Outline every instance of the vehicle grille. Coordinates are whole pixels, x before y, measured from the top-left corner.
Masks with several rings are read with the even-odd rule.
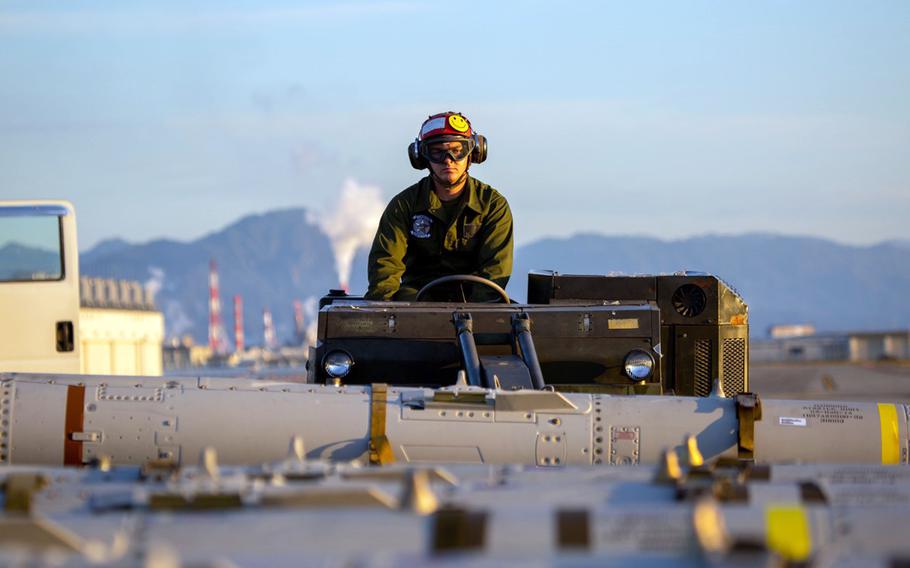
[[[723,383],[725,394],[729,397],[745,391],[746,375],[746,340],[743,338],[723,338],[722,354],[723,358],[722,363],[722,369]]]
[[[695,345],[694,370],[694,396],[707,396],[710,394],[713,380],[711,376],[711,340],[696,340]]]

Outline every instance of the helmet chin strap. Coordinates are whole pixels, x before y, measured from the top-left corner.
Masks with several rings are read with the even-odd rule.
[[[431,165],[430,169],[431,177],[438,186],[444,189],[450,189],[457,186],[465,181],[468,175],[469,170],[470,166],[470,161],[465,169],[464,173],[460,176],[455,181],[450,183],[444,180],[437,175]]]

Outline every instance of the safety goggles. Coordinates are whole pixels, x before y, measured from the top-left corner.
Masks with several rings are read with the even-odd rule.
[[[439,142],[423,145],[421,150],[424,157],[429,161],[435,163],[445,163],[446,159],[449,158],[456,162],[463,160],[471,153],[474,147],[473,139],[460,139],[458,140],[451,140],[443,142]]]

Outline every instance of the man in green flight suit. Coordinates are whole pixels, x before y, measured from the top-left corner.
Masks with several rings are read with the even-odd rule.
[[[411,165],[417,169],[429,169],[429,175],[392,198],[382,216],[369,255],[369,287],[365,297],[370,300],[414,300],[418,291],[429,282],[442,276],[464,274],[486,278],[504,288],[511,274],[513,257],[513,224],[509,206],[505,198],[490,186],[468,175],[469,164],[484,162],[487,154],[487,140],[473,130],[467,118],[459,113],[447,112],[430,116],[423,124],[417,138],[408,148]],[[485,286],[474,286],[467,299],[481,302],[498,296]]]

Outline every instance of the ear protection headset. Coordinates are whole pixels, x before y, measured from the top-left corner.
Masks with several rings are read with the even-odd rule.
[[[445,136],[462,139],[469,138],[473,141],[473,147],[470,157],[470,163],[478,164],[484,162],[487,157],[487,138],[473,131],[467,118],[459,113],[448,112],[431,116],[422,124],[421,133],[428,123],[434,119],[443,118],[443,126],[441,131],[425,140],[419,135],[408,147],[408,157],[412,167],[419,170],[426,169],[430,166],[422,153],[423,146]],[[450,128],[448,118],[453,115],[460,116],[467,125],[470,136],[461,135]]]

